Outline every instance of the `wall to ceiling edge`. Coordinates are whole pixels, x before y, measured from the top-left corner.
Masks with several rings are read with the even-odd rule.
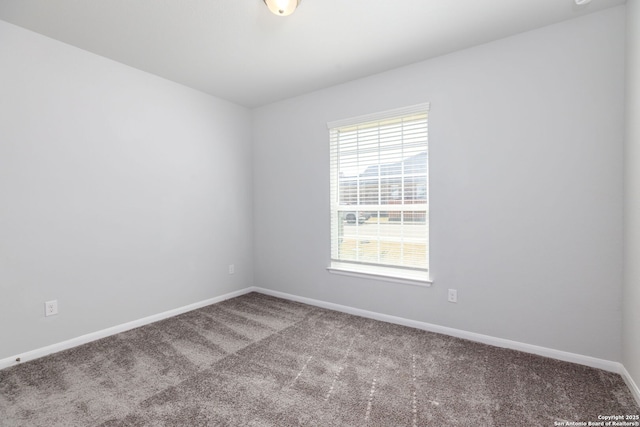
[[[625,6],[618,7],[259,108],[253,111],[254,229],[254,269],[256,286],[307,298],[612,361],[621,361],[621,326],[624,106]],[[430,101],[430,215],[432,287],[426,288],[331,274],[326,269],[329,263],[328,121]],[[447,303],[448,288],[458,289],[458,304]]]

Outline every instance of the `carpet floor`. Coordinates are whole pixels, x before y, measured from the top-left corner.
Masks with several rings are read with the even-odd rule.
[[[640,415],[640,410],[620,376],[609,372],[305,305],[256,293],[252,293],[0,371],[0,426],[184,426],[556,426],[599,421],[599,416]]]

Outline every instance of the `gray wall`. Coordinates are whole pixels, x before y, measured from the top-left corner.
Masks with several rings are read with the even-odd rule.
[[[254,223],[254,272],[257,286],[311,298],[609,360],[621,359],[621,319],[624,105],[624,6],[587,16],[253,110]],[[325,122],[423,102],[431,102],[430,125],[431,203],[431,264],[434,287],[426,288],[336,275],[326,272],[329,261],[329,207],[328,134]],[[446,301],[446,288],[457,288],[459,301],[456,305]]]
[[[63,44],[0,21],[0,338],[0,359],[250,286],[255,273],[257,286],[374,311],[611,360],[621,360],[640,383],[639,270],[633,262],[640,253],[640,169],[638,115],[638,0],[628,1],[626,193],[626,261],[622,318],[624,82],[624,6],[257,109],[251,114],[248,110]],[[329,255],[328,172],[328,136],[325,122],[427,101],[431,103],[431,246],[434,287],[426,288],[333,275],[326,271]],[[43,301],[58,299],[60,315],[43,318]],[[446,303],[446,288],[458,288],[459,304]],[[236,275],[227,275],[227,264],[236,264]]]
[[[216,296],[252,285],[252,229],[250,115],[248,110],[0,21],[0,359]],[[60,315],[44,319],[44,301],[58,299]],[[236,275],[228,275],[227,265],[236,264]]]
[[[625,270],[623,296],[623,363],[637,385],[640,385],[640,250],[640,0],[627,0],[627,6],[627,112],[625,158]]]

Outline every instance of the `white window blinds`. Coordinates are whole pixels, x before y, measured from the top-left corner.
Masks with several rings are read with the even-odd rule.
[[[356,271],[367,272],[369,267],[374,273],[377,266],[390,267],[394,270],[410,270],[427,273],[429,267],[428,128],[428,117],[429,103],[352,119],[328,123],[330,132],[331,256],[332,264],[354,266]]]

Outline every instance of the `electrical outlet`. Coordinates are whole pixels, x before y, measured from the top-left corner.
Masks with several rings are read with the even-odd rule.
[[[235,266],[234,264],[230,264],[228,267],[228,273],[230,274],[234,274],[235,272]]]
[[[453,303],[457,303],[457,290],[453,289],[448,289],[448,301]]]
[[[51,300],[53,301],[49,301],[45,302],[45,316],[50,316],[59,314],[58,313],[58,305],[57,300]]]

